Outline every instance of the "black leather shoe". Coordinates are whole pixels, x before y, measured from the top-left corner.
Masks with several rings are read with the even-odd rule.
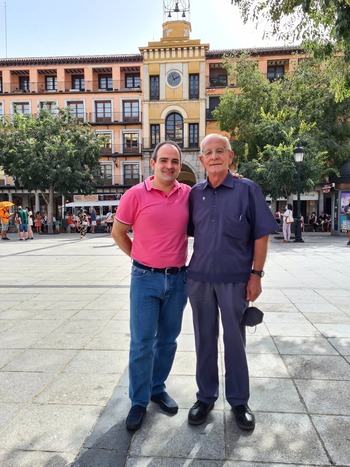
[[[191,408],[188,415],[188,422],[193,425],[199,425],[205,422],[209,413],[214,407],[214,403],[212,404],[208,404],[199,400],[196,401],[196,402]]]
[[[178,406],[176,402],[171,398],[167,392],[164,392],[154,395],[151,396],[151,401],[158,404],[162,410],[168,413],[172,414],[176,414],[178,411]]]
[[[235,406],[232,410],[234,411],[237,424],[241,429],[248,430],[253,430],[255,427],[255,417],[254,415],[247,404],[242,404],[244,405]]]
[[[132,406],[127,417],[126,422],[126,426],[127,430],[132,431],[136,431],[141,427],[143,420],[144,415],[146,411],[145,407],[138,405],[134,405],[136,406]]]

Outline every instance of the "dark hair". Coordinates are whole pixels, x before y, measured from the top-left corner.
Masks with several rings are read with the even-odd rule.
[[[151,157],[152,160],[156,161],[157,159],[157,155],[160,148],[165,145],[170,145],[174,146],[177,150],[179,154],[181,161],[181,149],[177,143],[173,141],[169,140],[165,140],[157,144],[155,148]]]
[[[293,209],[293,206],[291,204],[287,204],[288,209],[291,210]]]

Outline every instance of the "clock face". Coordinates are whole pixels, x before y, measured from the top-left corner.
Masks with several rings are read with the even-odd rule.
[[[173,71],[169,73],[167,77],[167,81],[169,86],[174,87],[178,86],[181,82],[181,77],[180,73],[176,71]]]

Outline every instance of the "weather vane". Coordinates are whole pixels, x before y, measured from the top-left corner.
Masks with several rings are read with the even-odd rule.
[[[190,12],[190,1],[188,0],[177,1],[171,0],[163,0],[163,10],[164,22],[175,20],[181,19],[189,22]]]

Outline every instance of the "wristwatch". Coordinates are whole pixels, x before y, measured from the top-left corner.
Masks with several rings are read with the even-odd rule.
[[[261,278],[264,277],[265,272],[262,270],[256,270],[252,269],[251,272],[251,274],[257,275],[261,277]]]

